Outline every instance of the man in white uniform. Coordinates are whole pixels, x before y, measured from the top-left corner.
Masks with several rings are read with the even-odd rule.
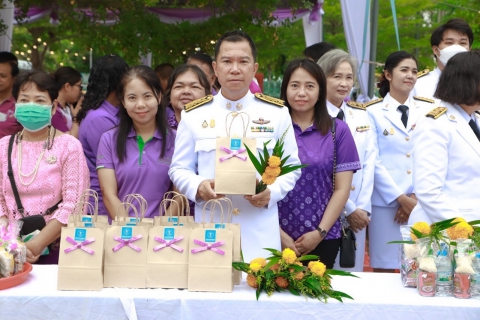
[[[176,187],[191,200],[196,202],[195,221],[201,221],[203,205],[208,200],[223,197],[215,192],[214,178],[215,172],[216,137],[226,137],[228,128],[231,136],[243,136],[246,126],[246,138],[256,138],[257,149],[263,149],[264,143],[270,140],[267,146],[271,154],[276,141],[287,131],[284,144],[285,155],[291,155],[286,164],[299,165],[298,150],[290,116],[282,101],[259,94],[253,95],[249,90],[249,86],[258,68],[255,45],[250,37],[242,31],[232,31],[223,35],[216,44],[213,68],[222,88],[215,97],[208,96],[186,105],[177,131],[174,154],[169,172],[169,176]],[[282,199],[294,186],[301,173],[300,169],[280,177],[264,191],[253,196],[227,195],[233,203],[235,215],[232,222],[241,224],[241,238],[242,250],[245,262],[269,254],[263,248],[281,249],[277,202]],[[238,112],[237,117],[232,117],[231,112]]]
[[[441,73],[445,67],[449,59],[456,54],[460,52],[470,51],[474,38],[472,30],[468,24],[463,19],[454,18],[435,29],[431,36],[431,45],[437,66],[433,71],[427,69],[420,72],[417,74],[418,79],[412,92],[414,96],[433,98],[438,82]]]

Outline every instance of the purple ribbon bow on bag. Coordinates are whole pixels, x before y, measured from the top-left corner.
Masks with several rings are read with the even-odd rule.
[[[138,247],[132,243],[142,238],[142,236],[141,234],[126,240],[121,238],[117,236],[114,236],[113,239],[121,243],[119,244],[113,248],[112,247],[113,252],[115,252],[126,246],[127,246],[139,252],[141,251],[141,248]]]
[[[222,162],[231,158],[235,156],[236,157],[244,161],[248,160],[247,159],[247,156],[243,156],[239,154],[242,153],[246,151],[246,149],[245,148],[241,148],[238,150],[231,150],[225,147],[221,146],[220,149],[221,150],[229,154],[225,156],[220,158],[219,161]]]
[[[182,236],[177,237],[172,240],[165,240],[159,237],[155,236],[154,239],[154,240],[159,242],[163,244],[157,246],[152,249],[156,252],[166,247],[170,247],[175,250],[182,253],[184,251],[183,248],[181,248],[175,245],[174,243],[178,242],[184,239],[184,237]]]
[[[65,249],[64,252],[67,253],[71,252],[77,249],[80,249],[92,255],[94,254],[94,250],[85,247],[85,246],[94,242],[95,240],[95,238],[88,239],[82,242],[78,242],[71,238],[72,237],[67,236],[65,240],[75,246]]]
[[[196,253],[208,250],[210,250],[219,254],[224,255],[225,253],[223,250],[219,249],[216,248],[225,244],[225,242],[223,241],[221,241],[210,244],[208,244],[199,240],[195,239],[194,242],[194,243],[202,246],[203,247],[192,249],[191,251],[192,253]]]

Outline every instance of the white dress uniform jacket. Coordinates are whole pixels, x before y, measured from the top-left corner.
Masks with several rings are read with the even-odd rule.
[[[433,98],[435,92],[437,87],[441,72],[437,67],[432,71],[427,71],[425,70],[419,73],[426,72],[418,76],[418,79],[412,92],[412,96],[417,96],[429,98]]]
[[[337,117],[339,110],[342,109],[344,113],[344,120],[347,124],[351,132],[355,142],[362,168],[354,173],[352,183],[350,195],[344,209],[344,214],[347,216],[354,212],[357,208],[364,210],[371,213],[371,199],[373,188],[376,152],[369,121],[365,107],[360,103],[351,102],[347,103],[343,103],[340,109],[333,105],[327,99],[327,108],[330,116]],[[356,234],[357,246],[355,267],[344,270],[363,272],[366,230],[365,228]],[[341,269],[339,265],[339,257],[337,257],[335,267],[337,269]]]
[[[201,182],[207,179],[214,179],[215,165],[216,137],[226,137],[226,119],[228,114],[233,111],[249,114],[249,119],[246,137],[251,138],[256,138],[257,148],[263,150],[264,143],[270,140],[267,147],[271,153],[276,142],[288,129],[284,143],[285,155],[291,155],[286,164],[299,165],[298,150],[292,126],[292,121],[287,108],[268,103],[257,98],[249,92],[241,99],[237,101],[226,100],[221,91],[211,101],[188,112],[182,111],[181,120],[177,131],[174,154],[169,172],[169,176],[176,187],[191,200],[196,202],[195,219],[198,223],[202,218],[203,201],[197,197],[197,191]],[[301,174],[300,169],[277,178],[273,185],[268,186],[271,192],[271,200],[265,208],[255,208],[241,195],[228,195],[232,202],[234,207],[239,209],[239,214],[233,217],[233,223],[241,224],[241,240],[243,255],[246,262],[258,257],[264,256],[267,252],[262,248],[270,248],[281,249],[278,212],[277,202],[293,189],[297,180]],[[243,136],[242,120],[237,116],[236,120],[231,123],[231,136]],[[251,121],[261,119],[271,122],[262,126],[273,128],[273,132],[255,132],[250,128],[260,126]],[[219,222],[219,212],[217,208],[216,218]],[[232,118],[230,115],[228,127]],[[262,178],[257,174],[258,180]],[[248,121],[245,114],[244,119]]]
[[[434,101],[427,102],[411,96],[404,104],[409,106],[407,127],[401,122],[401,113],[397,110],[400,103],[391,97],[389,92],[383,100],[366,104],[374,141],[377,152],[374,179],[374,187],[372,197],[372,220],[369,226],[370,263],[373,268],[398,268],[398,245],[385,244],[390,241],[401,239],[399,225],[393,220],[399,205],[396,200],[400,195],[414,193],[414,189],[412,176],[413,164],[412,152],[413,148],[412,137],[416,131],[417,120],[432,109]]]
[[[414,183],[419,204],[413,210],[409,220],[409,225],[422,220],[429,223],[457,217],[462,217],[468,221],[480,219],[480,143],[468,123],[470,119],[459,106],[455,106],[445,102],[441,102],[440,106],[447,109],[437,109],[437,111],[447,111],[434,120],[432,116],[437,113],[433,111],[426,117],[422,117],[414,141]],[[480,116],[475,113],[477,127],[480,123]]]

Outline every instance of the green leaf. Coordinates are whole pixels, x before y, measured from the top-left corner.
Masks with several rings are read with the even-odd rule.
[[[315,255],[306,255],[302,256],[297,259],[298,261],[313,260],[319,260],[319,256]]]
[[[281,167],[283,167],[286,162],[290,157],[292,155],[288,155],[288,156],[282,159],[281,162]]]
[[[264,145],[263,152],[265,161],[264,166],[264,171],[268,165],[268,160],[270,156],[268,150],[266,146],[270,140],[268,142],[264,143]]]
[[[240,271],[247,272],[249,271],[249,265],[243,262],[233,262],[232,265],[233,268]]]
[[[279,251],[275,249],[269,248],[263,248],[263,249],[268,251],[272,253],[275,256],[281,257],[282,256],[282,252]]]
[[[468,222],[471,226],[476,225],[480,225],[480,220],[475,220]]]
[[[298,165],[294,166],[290,165],[288,165],[281,168],[281,172],[279,176],[283,175],[296,170],[299,169],[309,166],[307,165]]]
[[[269,258],[270,260],[263,269],[266,272],[268,270],[280,260],[280,257],[273,257]]]
[[[405,240],[403,241],[391,241],[386,243],[389,244],[415,244],[416,242],[412,240],[409,241]]]
[[[293,295],[300,296],[300,294],[294,287],[290,285],[288,288],[288,289]]]
[[[263,168],[262,166],[258,160],[245,143],[244,145],[247,151],[249,158],[252,162],[252,163],[259,174],[262,175],[263,173]]]
[[[412,233],[418,238],[421,239],[419,238],[423,238],[427,236],[425,235],[419,231],[412,227],[410,228]]]
[[[328,275],[348,276],[359,278],[359,277],[355,275],[350,272],[339,270],[331,269],[327,269],[325,273]]]
[[[291,264],[290,263],[289,268],[291,268],[298,272],[299,271],[303,271],[304,267],[302,266],[300,266],[295,264]]]

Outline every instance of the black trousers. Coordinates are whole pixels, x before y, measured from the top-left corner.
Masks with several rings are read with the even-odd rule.
[[[316,248],[311,251],[308,255],[315,255],[319,256],[321,262],[325,264],[327,269],[333,269],[335,262],[336,257],[337,257],[341,242],[341,238],[338,239],[322,240]],[[303,265],[308,265],[308,261],[303,261]]]

